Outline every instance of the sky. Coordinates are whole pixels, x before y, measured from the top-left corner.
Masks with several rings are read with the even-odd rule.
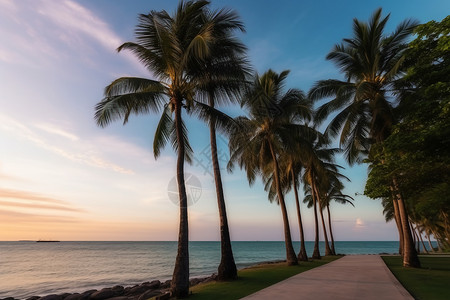
[[[179,1],[171,0],[124,1],[112,0],[24,0],[20,1],[0,0],[0,242],[29,239],[121,241],[177,240],[179,210],[174,200],[175,153],[168,147],[156,161],[152,152],[153,135],[159,116],[155,114],[131,118],[124,127],[120,121],[99,129],[94,120],[94,106],[103,98],[103,88],[120,76],[153,77],[130,53],[114,50],[124,42],[133,41],[138,14],[163,9],[173,13]],[[289,69],[287,88],[299,88],[307,92],[316,80],[342,77],[337,68],[325,58],[330,49],[344,38],[351,37],[352,19],[367,20],[376,8],[383,7],[383,15],[391,13],[386,32],[392,32],[397,24],[406,18],[413,18],[421,22],[443,19],[450,10],[450,2],[446,0],[372,1],[365,0],[245,1],[213,1],[212,8],[228,7],[237,11],[246,27],[246,32],[238,35],[248,48],[248,54],[254,69],[261,73],[270,68],[278,72]],[[229,156],[226,137],[220,136],[218,142],[232,240],[284,240],[281,212],[277,205],[269,202],[260,179],[250,188],[244,173],[237,168],[232,174],[226,172],[225,165]],[[190,240],[220,240],[218,212],[211,166],[208,159],[209,136],[206,124],[184,115],[195,154],[193,164],[186,167],[188,187],[192,200],[189,210]],[[385,223],[380,202],[362,196],[368,168],[363,165],[350,167],[339,157],[338,162],[346,167],[343,173],[351,179],[344,192],[355,197],[355,206],[331,204],[335,240],[397,240],[397,233],[394,223]],[[286,196],[293,240],[299,239],[293,194]],[[306,240],[313,240],[313,213],[302,204]],[[239,107],[224,107],[224,111],[233,116],[243,114]]]

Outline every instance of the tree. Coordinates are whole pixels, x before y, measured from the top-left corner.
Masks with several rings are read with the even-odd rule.
[[[285,79],[289,72],[285,70],[279,74],[269,70],[261,76],[256,75],[242,101],[242,106],[248,110],[249,117],[236,117],[237,128],[231,135],[229,144],[231,154],[229,167],[230,171],[236,161],[241,168],[245,168],[250,185],[255,181],[257,175],[267,176],[272,173],[276,189],[278,201],[281,209],[283,221],[287,261],[288,265],[296,265],[298,261],[293,248],[287,211],[281,181],[281,170],[279,165],[280,157],[284,152],[293,149],[298,142],[302,140],[302,133],[310,134],[309,127],[293,122],[303,118],[309,118],[311,110],[310,103],[305,98],[301,91],[292,88],[285,93],[282,92]]]
[[[300,245],[300,249],[297,257],[299,261],[307,261],[308,257],[306,251],[302,218],[300,208],[300,202],[298,192],[300,181],[300,177],[303,169],[303,165],[300,158],[302,151],[305,157],[312,146],[303,144],[301,148],[299,143],[293,152],[285,152],[280,158],[279,164],[280,166],[280,180],[283,190],[283,194],[287,194],[290,190],[294,191],[296,210],[299,225]],[[263,176],[265,183],[265,190],[268,191],[268,199],[272,202],[277,200],[277,191],[271,166],[267,166],[267,172],[268,176]]]
[[[189,290],[188,218],[187,200],[184,173],[184,162],[191,160],[192,151],[187,138],[187,129],[182,118],[182,109],[192,112],[194,108],[200,116],[209,114],[214,109],[200,105],[195,105],[195,96],[204,79],[201,75],[201,71],[206,62],[210,61],[215,42],[214,27],[208,7],[209,1],[181,1],[173,15],[169,15],[166,11],[152,11],[148,14],[141,14],[135,32],[137,42],[127,42],[119,47],[117,51],[130,50],[152,74],[157,80],[132,77],[122,77],[115,80],[105,88],[105,98],[97,104],[95,116],[98,125],[103,127],[116,120],[122,119],[125,125],[131,114],[143,114],[163,111],[155,133],[153,148],[155,159],[159,156],[161,150],[170,140],[177,154],[176,174],[179,196],[180,218],[177,255],[171,285],[171,293],[178,298],[188,296]]]
[[[308,257],[306,251],[304,232],[302,218],[300,208],[300,202],[298,194],[299,184],[299,178],[303,167],[300,159],[298,153],[303,149],[298,149],[299,152],[292,153],[288,153],[285,157],[287,161],[287,165],[285,171],[285,177],[287,177],[288,187],[292,188],[294,192],[295,201],[296,207],[296,211],[299,225],[300,243],[300,249],[298,255],[298,261],[307,261]]]
[[[321,257],[319,249],[319,238],[318,211],[321,217],[324,238],[325,246],[325,255],[332,255],[333,253],[329,244],[323,213],[326,195],[332,185],[335,176],[338,176],[337,167],[334,163],[334,156],[341,150],[337,148],[328,148],[330,140],[324,140],[312,140],[313,152],[309,153],[308,156],[302,158],[304,169],[303,178],[305,194],[304,202],[308,204],[308,208],[313,207],[314,211],[315,225],[315,242],[313,254],[312,258],[320,259]]]
[[[212,33],[215,39],[209,58],[205,61],[200,71],[202,80],[200,80],[201,100],[207,104],[210,108],[214,108],[218,104],[226,104],[229,102],[238,102],[240,93],[243,89],[247,77],[249,73],[248,64],[244,56],[245,55],[246,47],[232,35],[233,31],[244,31],[243,25],[235,12],[227,10],[221,10],[208,15],[208,22],[214,25]],[[216,130],[218,118],[226,120],[226,116],[218,116],[216,112],[201,116],[209,123],[211,155],[220,220],[221,252],[221,260],[218,270],[218,280],[228,280],[237,278],[237,270],[233,255],[227,217],[225,201],[218,157],[217,153]],[[225,133],[229,134],[230,124],[227,128]]]
[[[346,178],[344,179],[349,180],[348,178],[337,172],[337,169],[332,173],[330,175],[331,177],[329,181],[331,183],[327,191],[322,195],[323,199],[322,200],[327,211],[328,221],[328,229],[330,234],[330,238],[331,242],[330,243],[331,251],[332,255],[336,255],[332,225],[330,207],[330,202],[334,201],[341,204],[350,204],[354,207],[352,202],[354,199],[350,196],[342,193],[344,186],[339,178]],[[336,165],[336,168],[341,166]]]
[[[380,190],[379,183],[388,181],[390,177],[395,176],[400,191],[407,202],[409,212],[415,222],[419,222],[425,226],[427,232],[434,235],[441,245],[450,247],[450,217],[448,213],[450,209],[450,176],[450,142],[448,138],[450,134],[450,56],[449,52],[450,46],[450,16],[440,22],[432,21],[419,26],[414,30],[418,37],[410,43],[405,55],[406,75],[397,82],[396,88],[399,92],[400,103],[397,109],[399,122],[393,129],[391,134],[385,141],[372,151],[372,156],[378,158],[371,163],[367,192],[372,197],[385,197],[386,191]]]
[[[402,75],[406,40],[411,34],[417,23],[412,20],[406,20],[400,23],[392,34],[387,36],[383,32],[390,15],[382,18],[382,9],[377,9],[367,24],[354,18],[353,27],[353,37],[349,39],[344,39],[342,44],[336,45],[326,58],[333,61],[341,68],[345,76],[345,81],[329,79],[317,82],[310,91],[309,96],[315,100],[328,97],[333,97],[333,99],[319,107],[315,118],[319,121],[324,120],[330,113],[340,109],[338,113],[332,120],[326,130],[331,136],[337,136],[340,132],[340,144],[343,148],[347,159],[350,164],[362,162],[367,155],[372,145],[383,142],[392,132],[392,127],[396,122],[393,106],[393,99],[394,85]],[[421,267],[415,250],[409,225],[406,204],[398,188],[397,179],[392,176],[390,185],[394,194],[393,200],[398,204],[404,241],[403,262],[404,266]]]

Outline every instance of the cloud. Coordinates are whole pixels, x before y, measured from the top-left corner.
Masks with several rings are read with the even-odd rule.
[[[65,204],[66,202],[61,200],[50,197],[44,196],[38,194],[20,190],[14,190],[10,189],[0,188],[0,198],[9,198],[16,199],[29,200],[43,202],[48,203]]]
[[[37,8],[38,13],[46,17],[61,28],[65,28],[66,34],[64,35],[60,35],[59,38],[63,41],[70,44],[74,42],[72,34],[82,34],[91,38],[108,50],[115,49],[121,43],[121,39],[110,29],[108,25],[89,10],[81,5],[72,1],[67,0],[65,1],[59,1],[55,2],[51,1],[40,1]]]
[[[93,145],[88,142],[81,143],[77,140],[77,136],[64,130],[59,128],[56,125],[46,126],[50,128],[45,131],[72,139],[77,144],[70,144],[64,143],[61,145],[56,145],[54,141],[49,141],[32,130],[27,126],[9,117],[0,114],[0,130],[11,132],[16,139],[21,138],[33,143],[34,145],[58,155],[72,161],[85,164],[91,166],[106,169],[125,174],[135,174],[132,170],[120,166],[101,157],[95,149],[93,151]]]
[[[361,227],[365,227],[365,223],[364,222],[361,218],[357,218],[355,222],[355,227],[359,228]]]
[[[41,124],[37,124],[34,126],[49,133],[55,134],[60,136],[64,137],[73,141],[75,141],[79,140],[79,137],[73,134],[62,129],[56,127],[55,125],[43,123],[39,123]]]
[[[18,223],[35,223],[41,225],[44,223],[76,223],[81,222],[81,220],[73,217],[66,217],[46,215],[27,213],[8,210],[0,209],[0,216],[2,227],[6,226],[6,225],[10,226],[14,226],[21,225]]]
[[[97,66],[99,59],[105,57],[105,54],[116,55],[116,50],[124,41],[107,23],[90,10],[80,4],[70,0],[56,1],[35,0],[31,1],[10,1],[0,0],[0,61],[11,64],[37,68],[58,66],[54,61],[71,62],[79,60],[93,66]],[[136,70],[143,74],[148,74],[137,58],[127,51],[126,54],[120,56],[129,61]],[[95,59],[94,54],[99,55]]]
[[[0,200],[0,207],[25,209],[35,209],[50,210],[64,212],[85,212],[85,210],[73,207],[69,203],[65,201],[46,196],[36,193],[27,191],[10,189],[0,188],[0,199],[8,199],[6,200]]]
[[[30,203],[15,202],[5,201],[1,201],[0,199],[0,206],[6,207],[27,208],[33,208],[49,210],[69,211],[72,212],[83,212],[83,210],[75,208],[63,206],[55,205],[40,204]]]

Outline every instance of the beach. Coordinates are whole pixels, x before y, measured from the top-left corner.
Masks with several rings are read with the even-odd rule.
[[[0,242],[0,261],[3,273],[0,285],[0,298],[13,297],[17,299],[25,299],[32,296],[40,296],[52,294],[83,292],[94,289],[99,290],[106,287],[123,286],[133,286],[157,280],[163,283],[172,278],[173,266],[177,246],[176,242],[63,242],[57,243],[11,242]],[[285,260],[285,253],[284,242],[233,242],[233,249],[237,266],[240,269],[263,262],[281,260]],[[190,278],[207,277],[216,272],[220,259],[220,242],[190,242]],[[398,249],[398,242],[391,241],[375,242],[346,242],[338,241],[336,245],[337,252],[343,254],[365,254],[396,253]],[[305,242],[308,254],[312,253],[313,242]],[[294,241],[294,246],[297,252],[300,244]]]

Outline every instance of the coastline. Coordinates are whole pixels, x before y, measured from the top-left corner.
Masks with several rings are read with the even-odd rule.
[[[0,298],[0,300],[105,300],[109,299],[120,300],[146,300],[153,297],[157,300],[169,299],[170,295],[169,291],[171,280],[169,279],[164,281],[156,280],[144,282],[140,284],[128,286],[116,285],[112,287],[106,287],[99,289],[91,289],[80,293],[76,292],[69,292],[58,294],[50,294],[42,296],[33,296],[25,298],[17,298],[13,297]],[[190,287],[192,287],[202,283],[205,283],[217,280],[217,274],[213,273],[212,275],[206,276],[195,276],[190,279]],[[244,267],[238,270],[248,269],[269,264],[283,263],[286,260],[275,260],[271,261],[263,261]]]
[[[128,286],[116,285],[112,287],[107,287],[96,289],[90,289],[80,293],[76,292],[68,292],[57,294],[50,294],[42,296],[33,296],[25,298],[18,298],[12,297],[0,298],[0,300],[146,300],[150,298],[157,300],[170,299],[170,291],[169,293],[171,279],[163,281],[157,280],[142,282],[144,283]],[[214,272],[212,275],[206,276],[197,276],[190,278],[190,288],[200,284],[215,281],[217,280],[217,276]],[[262,267],[269,265],[281,264],[286,262],[286,260],[272,260],[268,261],[263,261],[238,269],[243,270]],[[378,254],[364,254],[367,255],[399,255],[394,253],[380,253]],[[337,256],[346,256],[346,254],[340,254]]]
[[[169,292],[171,279],[163,282],[159,280],[154,280],[150,282],[144,282],[138,285],[128,286],[117,285],[112,287],[107,287],[100,289],[91,289],[80,293],[76,292],[74,293],[68,292],[60,294],[52,294],[41,296],[33,296],[23,299],[12,297],[1,298],[0,300],[104,300],[108,299],[121,300],[145,300],[154,297],[159,300],[168,299],[170,295]],[[216,280],[216,275],[214,274],[206,277],[190,278],[190,286],[194,286],[201,283],[204,283]]]
[[[0,242],[0,250],[6,263],[2,271],[6,276],[0,289],[0,299],[29,299],[33,296],[41,296],[53,294],[63,295],[68,293],[81,294],[94,289],[100,291],[106,287],[110,288],[119,285],[132,288],[150,282],[159,280],[162,285],[171,278],[172,268],[171,264],[176,248],[176,242],[64,242],[58,243],[38,243]],[[237,266],[239,270],[250,268],[269,262],[279,262],[284,255],[284,243],[279,241],[263,242],[243,242],[232,242]],[[220,255],[220,242],[190,242],[191,268],[190,272],[191,280],[205,279],[217,271],[217,259]],[[336,242],[338,252],[348,255],[357,254],[365,254],[394,253],[398,248],[398,243],[390,241],[376,242],[372,241],[364,242],[345,242]],[[306,241],[307,251],[311,250],[313,242]],[[263,250],[255,253],[255,246]],[[295,248],[299,247],[298,242],[294,242]]]

